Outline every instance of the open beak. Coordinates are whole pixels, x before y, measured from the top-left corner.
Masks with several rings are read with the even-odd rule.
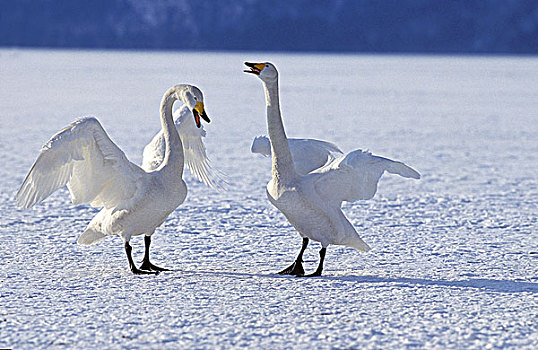
[[[255,63],[245,62],[245,65],[251,69],[249,70],[244,70],[244,72],[253,74],[259,76],[261,72],[265,67],[265,64],[261,63]]]
[[[210,123],[210,120],[205,111],[203,102],[198,101],[192,112],[193,113],[196,125],[199,129],[201,127],[201,123],[200,118],[201,118],[208,123]]]

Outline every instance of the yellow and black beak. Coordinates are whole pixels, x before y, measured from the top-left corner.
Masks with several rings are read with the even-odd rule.
[[[266,65],[262,63],[255,63],[245,62],[245,65],[251,69],[249,70],[244,70],[244,72],[254,74],[259,76],[261,72],[265,67]]]
[[[201,126],[200,116],[205,122],[210,123],[210,120],[205,111],[203,102],[198,101],[192,112],[193,113],[196,125],[199,129]]]

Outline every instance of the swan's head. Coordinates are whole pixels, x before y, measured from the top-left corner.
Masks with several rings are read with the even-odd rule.
[[[265,136],[259,136],[254,138],[251,148],[251,152],[254,153],[258,153],[267,156],[271,155],[271,148],[269,139]]]
[[[249,70],[244,70],[244,72],[253,74],[258,76],[262,80],[266,82],[276,81],[278,78],[278,72],[276,68],[273,64],[268,62],[260,63],[255,63],[245,62],[245,65],[251,69]]]
[[[209,123],[210,120],[205,111],[204,106],[203,97],[203,93],[196,86],[190,85],[179,85],[176,91],[176,98],[181,101],[191,110],[195,120],[197,127],[200,128],[201,124],[200,118]]]

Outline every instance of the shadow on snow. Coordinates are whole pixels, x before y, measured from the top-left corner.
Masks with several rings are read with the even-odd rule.
[[[449,280],[416,278],[396,277],[360,276],[353,275],[347,276],[325,276],[310,278],[300,278],[292,276],[284,276],[273,273],[268,274],[258,273],[232,272],[224,271],[180,271],[184,273],[201,274],[208,274],[239,278],[260,278],[283,279],[312,280],[338,281],[347,282],[354,282],[364,284],[394,284],[401,287],[427,286],[480,289],[494,292],[507,293],[516,293],[523,292],[538,293],[538,283],[522,281],[506,280],[484,279]]]

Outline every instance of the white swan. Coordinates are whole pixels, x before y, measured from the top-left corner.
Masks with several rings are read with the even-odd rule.
[[[305,139],[289,138],[288,141],[290,150],[296,170],[300,174],[304,175],[323,166],[329,161],[335,158],[334,154],[342,154],[343,152],[334,144],[329,142],[313,139]],[[271,156],[271,148],[269,139],[265,136],[260,136],[254,138],[251,148],[251,153],[258,153],[267,156]]]
[[[22,184],[16,196],[18,207],[29,208],[43,200],[60,187],[67,185],[73,204],[86,204],[103,208],[91,221],[77,242],[85,245],[94,243],[110,235],[119,234],[124,240],[126,253],[131,271],[136,274],[155,274],[164,269],[150,263],[149,252],[152,234],[185,199],[187,194],[187,188],[182,177],[184,167],[182,142],[176,129],[172,117],[172,106],[176,99],[184,103],[192,110],[198,125],[200,116],[207,120],[204,109],[202,92],[196,87],[189,85],[177,85],[167,90],[162,99],[160,108],[161,120],[166,148],[162,163],[157,169],[148,172],[128,160],[123,152],[109,137],[97,119],[88,117],[76,121],[53,136],[43,149]],[[131,253],[132,249],[129,243],[130,237],[145,234],[145,256],[139,269],[134,264]]]
[[[207,135],[203,126],[197,127],[191,109],[185,104],[173,111],[173,117],[176,128],[182,141],[184,157],[184,162],[190,171],[198,180],[211,187],[218,190],[224,190],[227,184],[222,173],[212,168],[206,153],[206,149],[202,139]],[[143,151],[142,169],[148,172],[157,169],[161,164],[165,156],[166,145],[163,130],[160,130],[145,147]],[[203,115],[204,120],[209,121],[206,115]]]
[[[246,63],[250,69],[244,71],[256,75],[262,80],[266,96],[268,135],[271,141],[272,161],[272,178],[267,185],[267,195],[271,203],[282,212],[303,238],[302,248],[294,263],[279,273],[300,276],[304,276],[302,257],[310,238],[321,243],[320,262],[315,272],[307,276],[321,276],[326,250],[329,244],[350,246],[360,251],[367,251],[371,248],[361,239],[352,225],[342,212],[341,205],[343,201],[353,201],[372,198],[377,190],[377,183],[384,171],[416,179],[420,178],[419,173],[402,163],[375,156],[361,150],[357,150],[336,159],[319,169],[305,175],[299,174],[295,168],[282,121],[279,104],[278,75],[276,67],[270,63]]]

